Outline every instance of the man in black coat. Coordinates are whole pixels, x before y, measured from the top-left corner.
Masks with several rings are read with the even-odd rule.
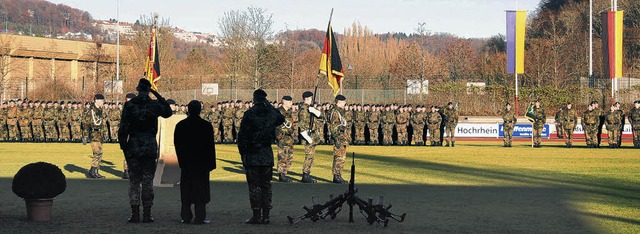
[[[168,103],[160,94],[151,89],[151,83],[143,77],[136,88],[138,95],[125,103],[123,109],[118,135],[120,147],[123,151],[129,168],[130,187],[129,194],[132,213],[128,222],[133,223],[140,222],[140,214],[139,207],[142,202],[144,212],[142,222],[147,223],[153,222],[154,220],[150,213],[154,198],[153,185],[158,156],[158,144],[156,140],[156,136],[158,128],[158,117],[169,118],[172,114]],[[153,93],[157,100],[152,100],[148,93]]]
[[[213,128],[210,122],[205,120],[200,117],[201,105],[199,101],[193,100],[188,105],[188,117],[177,124],[174,133],[174,144],[181,172],[180,186],[182,207],[181,211],[182,223],[190,223],[193,217],[191,210],[191,205],[194,204],[195,210],[195,216],[194,223],[199,224],[209,223],[209,220],[205,220],[206,216],[206,204],[210,202],[210,185],[209,180],[211,171],[216,168],[215,148]]]
[[[272,194],[271,189],[272,169],[274,165],[274,157],[271,145],[275,139],[275,128],[285,122],[285,117],[266,100],[267,95],[263,90],[259,89],[253,93],[253,98],[254,106],[244,113],[240,126],[237,142],[239,151],[246,174],[247,181],[249,188],[250,203],[253,214],[251,218],[244,222],[248,224],[269,224],[269,212],[272,207],[271,202]]]

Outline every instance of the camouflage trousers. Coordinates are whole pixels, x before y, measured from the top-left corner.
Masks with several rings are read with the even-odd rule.
[[[314,125],[314,131],[317,135],[318,136],[318,140],[317,144],[323,144],[325,143],[325,139],[324,134],[325,133],[324,128],[323,126],[318,126]],[[329,137],[330,139],[330,136]]]
[[[58,139],[58,135],[54,121],[45,121],[44,127],[45,131],[45,135],[47,140],[53,141]]]
[[[20,136],[20,135],[17,123],[13,123],[15,124],[8,124],[8,140],[19,140]]]
[[[76,122],[71,122],[71,126],[70,131],[71,129],[72,138],[74,141],[78,141],[81,140],[82,136],[82,131],[80,123]]]
[[[407,124],[405,123],[403,124],[398,124],[396,125],[397,131],[397,141],[399,145],[403,145],[407,143],[408,141]]]
[[[272,209],[272,197],[271,180],[273,175],[272,166],[245,166],[246,176],[247,181],[249,189],[249,194],[250,204],[252,209]]]
[[[429,128],[429,138],[431,143],[434,144],[440,143],[440,137],[441,133],[440,130],[440,126],[436,125],[430,125]]]
[[[308,143],[305,139],[302,139],[304,145],[305,159],[303,165],[302,172],[310,174],[311,172],[311,168],[313,164],[315,156],[315,148],[318,143],[319,139],[319,137],[314,133],[312,133],[311,137],[314,142],[312,144]]]
[[[613,145],[617,145],[620,135],[620,130],[618,129],[614,129],[612,130],[608,130],[608,144],[609,146]]]
[[[343,170],[346,159],[346,151],[348,144],[345,142],[342,142],[334,144],[333,152],[334,158],[332,167],[332,171],[334,175],[341,175]],[[335,146],[337,145],[341,146],[339,147]]]
[[[375,124],[371,124],[369,125],[370,141],[371,143],[377,145],[379,145],[379,137],[378,139],[379,133],[379,125]]]
[[[566,131],[565,129],[567,128],[563,125],[565,124],[557,123],[556,124],[557,134],[559,138],[563,138],[566,137]]]
[[[232,142],[233,140],[233,135],[232,130],[233,128],[232,123],[223,123],[223,132],[224,136],[223,140],[226,142]]]
[[[71,138],[71,134],[70,130],[69,125],[68,123],[59,123],[60,140],[67,141],[69,141]]]
[[[103,153],[102,144],[102,142],[98,141],[91,141],[90,144],[92,150],[92,154],[91,167],[99,168]]]
[[[115,142],[116,142],[118,138],[119,122],[120,121],[111,121],[109,126],[110,130],[109,132],[110,134],[110,139]]]
[[[533,140],[534,145],[540,145],[541,143],[541,135],[543,130],[543,126],[539,127],[534,127],[532,128]]]
[[[44,130],[42,124],[42,122],[38,120],[32,122],[32,129],[33,137],[38,140],[40,140],[40,141],[44,139]]]
[[[365,123],[363,122],[359,122],[355,124],[355,141],[362,143],[366,142],[365,141]]]
[[[353,124],[347,124],[346,129],[347,135],[347,139],[349,143],[353,142],[352,136],[353,132]]]
[[[444,129],[444,139],[447,144],[449,144],[449,142],[455,142],[455,131],[456,125],[452,124],[446,124]]]
[[[157,164],[155,158],[141,158],[127,157],[126,160],[128,167],[130,186],[129,192],[130,204],[132,206],[138,206],[141,204],[146,207],[153,205],[154,196],[153,185],[153,181],[155,174]]]
[[[389,123],[383,125],[383,143],[386,145],[392,145],[393,143],[393,124],[387,124]]]
[[[2,123],[0,123],[0,141],[4,141],[7,140],[8,134],[6,126],[6,124]]]
[[[514,128],[513,124],[509,125],[507,125],[505,124],[503,128],[504,134],[504,139],[503,137],[504,145],[505,146],[511,146],[513,137]]]
[[[424,131],[424,125],[422,124],[417,124],[413,126],[413,139],[416,145],[419,145],[424,144],[424,137],[423,139]]]
[[[287,174],[291,166],[293,159],[293,145],[286,145],[282,146],[278,146],[278,158],[277,169],[278,173],[283,174]]]
[[[219,126],[220,125],[216,123],[212,123],[212,125],[214,132],[214,142],[216,143],[220,143],[221,141],[221,136]]]
[[[575,126],[571,125],[564,125],[563,134],[564,139],[565,137],[565,144],[567,145],[571,145],[574,138],[573,135]]]
[[[640,148],[640,129],[632,129],[633,135],[634,147],[636,148]]]
[[[21,138],[23,140],[32,140],[33,135],[32,134],[31,127],[28,120],[20,120],[19,123]]]
[[[585,140],[587,145],[596,145],[598,141],[597,136],[598,131],[597,128],[598,126],[594,124],[584,124],[583,127],[585,134]]]

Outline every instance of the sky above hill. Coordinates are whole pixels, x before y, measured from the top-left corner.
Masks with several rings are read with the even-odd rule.
[[[432,32],[445,32],[467,38],[476,37],[488,37],[499,34],[505,34],[505,10],[512,10],[516,8],[516,0],[317,0],[313,1],[303,0],[164,0],[47,0],[57,4],[63,4],[89,12],[96,19],[105,19],[116,18],[117,6],[119,1],[119,14],[121,22],[133,22],[141,16],[156,12],[163,18],[168,18],[172,26],[191,31],[218,34],[218,19],[228,10],[243,10],[250,6],[264,8],[273,15],[275,33],[287,29],[315,29],[325,30],[330,12],[334,8],[332,24],[336,32],[341,32],[355,21],[367,26],[376,33],[396,32],[415,33],[419,23],[425,23],[426,29]],[[529,11],[529,16],[537,7],[539,0],[519,0],[519,9]]]

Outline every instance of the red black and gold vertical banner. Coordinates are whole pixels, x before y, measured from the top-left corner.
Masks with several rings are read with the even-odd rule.
[[[152,29],[150,42],[149,44],[148,51],[146,59],[145,68],[145,77],[149,80],[152,85],[152,89],[157,90],[158,85],[158,81],[161,77],[159,55],[158,51],[157,32],[155,24]]]
[[[603,48],[604,74],[607,77],[611,79],[622,78],[623,74],[622,72],[623,62],[623,11],[609,11],[607,12],[603,12],[601,16],[602,18],[603,32],[602,36]]]
[[[329,23],[322,51],[322,56],[319,68],[321,74],[326,75],[328,80],[328,84],[331,86],[334,92],[334,96],[337,96],[341,88],[341,81],[344,77],[342,64],[332,28],[330,21]]]

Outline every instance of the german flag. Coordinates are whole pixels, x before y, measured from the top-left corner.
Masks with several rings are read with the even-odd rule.
[[[607,12],[603,12],[601,16],[603,28],[603,33],[602,37],[603,47],[604,75],[611,79],[622,78],[623,39],[623,11],[609,11]]]
[[[149,80],[152,85],[152,90],[157,90],[157,83],[161,76],[160,69],[160,65],[158,47],[156,27],[155,28],[155,24],[152,29],[150,42],[146,59],[145,68],[145,77]]]
[[[322,51],[322,56],[319,68],[320,73],[327,76],[328,83],[332,88],[334,92],[334,96],[337,96],[341,88],[341,81],[344,75],[343,73],[343,69],[337,45],[332,28],[330,21],[329,23]]]

